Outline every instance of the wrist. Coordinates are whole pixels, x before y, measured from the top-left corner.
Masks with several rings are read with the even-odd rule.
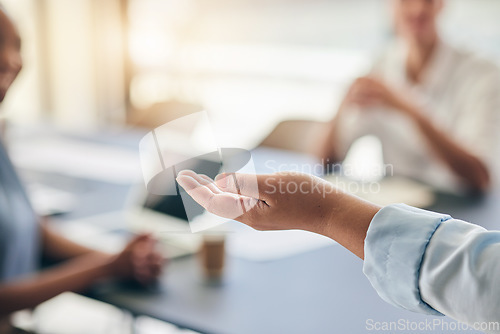
[[[111,273],[109,265],[109,257],[102,254],[96,252],[92,252],[87,254],[76,257],[68,261],[60,267],[60,270],[65,270],[76,273],[82,277],[87,277],[88,283],[92,283],[104,278],[110,277]]]
[[[409,116],[416,126],[421,129],[425,128],[428,123],[425,117],[423,117],[421,112],[418,109],[414,108],[410,110],[409,115]]]
[[[407,102],[402,102],[400,105],[399,109],[406,115],[411,119],[417,123],[420,123],[421,119],[421,114],[418,107],[411,103]]]
[[[374,216],[382,208],[378,206],[363,200],[353,195],[339,191],[330,198],[330,211],[322,226],[321,232],[316,232],[334,240],[362,259],[364,258],[364,240],[366,236],[368,228]]]
[[[349,212],[351,208],[352,202],[350,200],[352,196],[337,189],[327,198],[327,203],[324,203],[329,207],[329,211],[321,225],[322,233],[320,233],[324,235],[338,241],[338,234],[342,232],[340,227],[342,223],[348,221],[350,213]]]
[[[316,219],[313,224],[306,224],[305,230],[332,238],[333,235],[339,220],[341,220],[346,208],[344,202],[344,196],[347,195],[343,191],[331,184],[327,183],[324,187],[321,199],[317,201],[316,214]]]
[[[115,264],[115,256],[108,254],[98,253],[94,253],[88,255],[90,261],[94,264],[96,272],[96,278],[100,279],[101,278],[107,278],[115,276],[115,271],[116,273],[114,262]]]

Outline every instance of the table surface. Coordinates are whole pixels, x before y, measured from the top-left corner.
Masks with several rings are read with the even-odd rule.
[[[229,257],[223,282],[218,285],[209,284],[203,280],[199,265],[195,256],[172,260],[156,288],[148,290],[111,284],[98,286],[89,294],[94,298],[117,306],[138,315],[146,315],[170,322],[179,326],[205,333],[223,334],[288,333],[368,333],[371,325],[391,322],[400,326],[435,326],[421,330],[413,328],[412,333],[452,333],[457,330],[446,331],[446,328],[454,328],[454,322],[447,318],[426,316],[400,310],[386,303],[379,298],[362,272],[362,261],[337,244],[333,242],[331,246],[280,260],[265,262],[255,262]],[[69,184],[78,190],[79,206],[71,213],[58,219],[62,220],[77,218],[122,208],[129,187],[93,181],[72,179],[61,176],[24,172],[28,179],[42,179],[45,184]],[[498,229],[496,220],[500,213],[499,192],[494,192],[482,198],[462,198],[441,194],[437,195],[437,202],[429,209],[448,213],[455,217],[473,222],[490,229]]]
[[[235,258],[228,258],[227,272],[221,285],[210,285],[203,281],[196,256],[175,260],[171,262],[157,289],[148,291],[111,285],[102,287],[94,293],[93,297],[128,310],[135,314],[150,316],[205,333],[251,334],[258,333],[362,333],[369,332],[370,321],[385,322],[410,322],[411,326],[423,326],[427,323],[440,322],[433,330],[410,331],[414,333],[447,333],[443,329],[452,319],[426,316],[397,309],[380,299],[362,272],[362,261],[336,243],[331,246],[277,261],[261,262],[247,261]],[[462,199],[451,199],[446,196],[433,209],[451,214],[455,217],[479,223],[491,229],[495,228],[494,219],[499,213],[498,196],[494,194],[468,204]]]

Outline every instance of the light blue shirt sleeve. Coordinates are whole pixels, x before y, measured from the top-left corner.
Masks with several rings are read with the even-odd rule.
[[[384,207],[373,218],[365,240],[365,260],[363,270],[373,286],[384,300],[400,308],[431,315],[445,315],[471,327],[489,333],[500,333],[500,231],[488,231],[479,226],[455,219],[450,216],[414,208],[401,204]]]
[[[490,333],[500,333],[500,231],[488,231],[482,227],[459,220],[451,219],[442,224],[435,232],[426,250],[420,272],[419,284],[422,299],[442,313],[475,329]]]
[[[415,208],[402,204],[396,204],[382,208],[373,218],[367,233],[365,241],[365,257],[363,271],[381,298],[394,306],[416,312],[434,315],[443,315],[422,300],[419,288],[419,275],[421,266],[427,246],[437,228],[445,221],[451,219],[450,216],[431,212]]]

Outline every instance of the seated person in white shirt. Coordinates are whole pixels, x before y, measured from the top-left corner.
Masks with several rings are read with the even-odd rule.
[[[394,17],[394,25],[397,38],[374,65],[369,75],[356,80],[349,89],[334,118],[322,145],[321,153],[326,162],[335,163],[342,161],[351,145],[357,139],[366,135],[373,135],[379,138],[382,144],[385,165],[391,165],[395,174],[413,178],[449,191],[485,191],[492,182],[491,171],[498,141],[500,104],[500,72],[494,64],[471,53],[454,48],[440,38],[437,26],[438,18],[443,8],[443,0],[391,0]]]
[[[294,173],[290,174],[251,175],[247,174],[219,175],[215,181],[191,171],[181,171],[176,180],[195,200],[212,213],[230,219],[235,219],[259,230],[300,229],[324,235],[333,239],[359,257],[364,260],[363,271],[381,298],[395,306],[415,312],[433,315],[445,315],[468,325],[475,329],[491,333],[500,333],[500,246],[500,231],[487,231],[481,227],[440,214],[410,207],[402,204],[390,205],[382,208],[335,188],[332,184],[314,176]],[[301,189],[291,193],[287,189]]]

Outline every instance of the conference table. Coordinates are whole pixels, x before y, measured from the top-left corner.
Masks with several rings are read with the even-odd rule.
[[[136,316],[145,315],[172,323],[180,327],[204,333],[223,334],[292,333],[364,333],[368,332],[455,333],[462,327],[450,318],[421,315],[398,309],[381,300],[362,272],[363,262],[338,244],[333,242],[329,246],[277,260],[267,261],[254,261],[228,256],[223,280],[217,284],[210,283],[204,280],[197,257],[189,256],[171,260],[157,286],[145,289],[123,284],[102,284],[87,292],[88,296],[121,308]],[[78,205],[72,212],[56,218],[62,225],[64,221],[121,209],[131,185],[114,184],[93,180],[76,180],[70,177],[47,173],[27,172],[32,179],[42,179],[46,183],[75,182],[76,186],[87,190],[78,192]],[[490,229],[498,229],[497,219],[500,214],[500,191],[494,191],[482,197],[462,197],[437,193],[435,202],[429,209],[450,214],[455,217],[476,223]]]

